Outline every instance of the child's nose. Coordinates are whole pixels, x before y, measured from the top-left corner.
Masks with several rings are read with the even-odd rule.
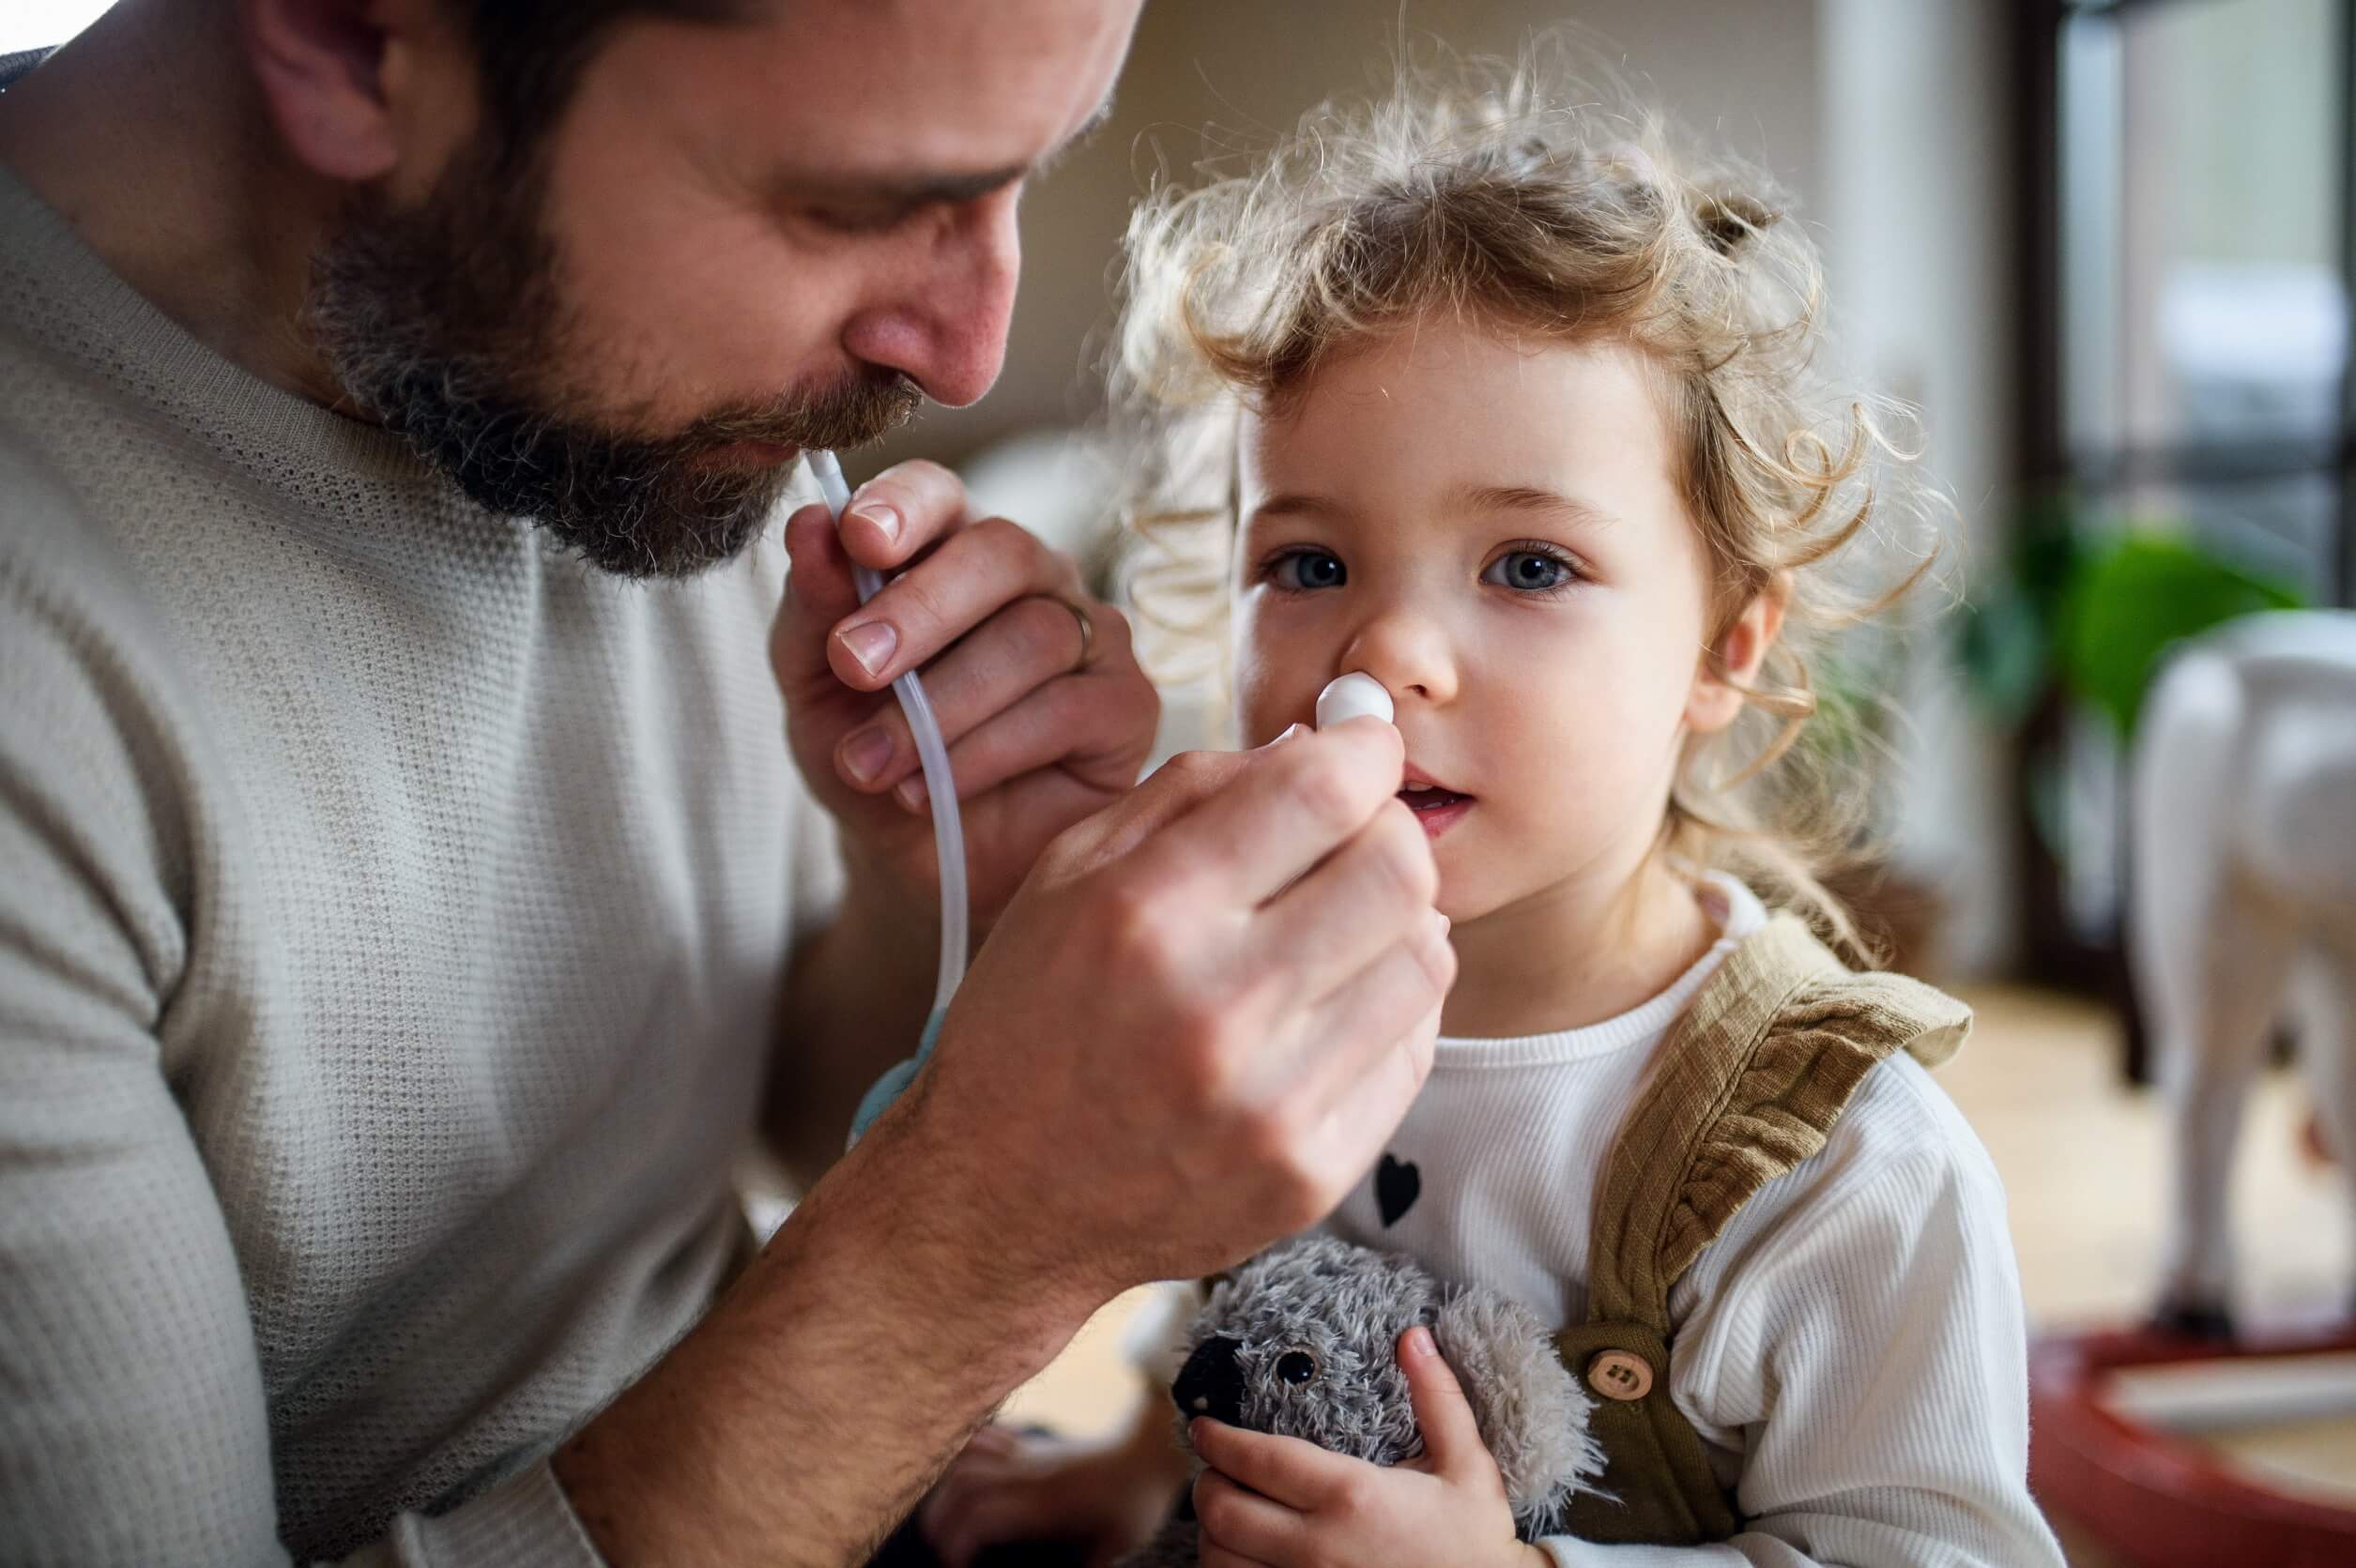
[[[1395,610],[1366,623],[1337,666],[1338,671],[1362,670],[1375,677],[1395,698],[1413,696],[1430,704],[1451,701],[1457,691],[1456,665],[1448,640],[1438,624],[1411,612]]]

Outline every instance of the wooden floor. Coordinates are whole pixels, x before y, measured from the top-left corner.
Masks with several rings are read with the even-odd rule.
[[[2154,1287],[2162,1243],[2166,1162],[2161,1118],[2152,1098],[2119,1083],[2115,1025],[2100,1009],[2026,991],[1989,988],[1968,994],[1981,1017],[1973,1043],[1937,1075],[1972,1121],[2006,1179],[2029,1319],[2041,1328],[2078,1327],[2130,1319],[2146,1309]],[[2233,1202],[2244,1259],[2242,1311],[2253,1317],[2316,1318],[2348,1300],[2356,1267],[2347,1190],[2336,1173],[2310,1163],[2297,1149],[2305,1109],[2293,1082],[2279,1073],[2261,1085],[2252,1106]],[[1132,1297],[1109,1307],[1047,1375],[1018,1396],[1008,1413],[1079,1434],[1108,1429],[1146,1393],[1124,1364],[1123,1343],[1140,1302]],[[2356,1410],[2280,1428],[2218,1435],[2213,1440],[2241,1462],[2302,1490],[2348,1488],[2356,1483]],[[2080,1568],[2109,1568],[2096,1545],[2072,1539],[2072,1560]]]

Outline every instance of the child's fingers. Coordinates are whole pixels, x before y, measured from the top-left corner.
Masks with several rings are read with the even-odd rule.
[[[1201,1568],[1279,1568],[1277,1565],[1248,1558],[1226,1549],[1206,1539],[1201,1543],[1197,1561]]]
[[[962,1456],[920,1505],[918,1516],[921,1532],[940,1549],[942,1543],[965,1533],[973,1515],[986,1505],[1021,1491],[1021,1473],[1017,1468],[1018,1461],[1013,1455],[968,1455]]]
[[[1307,1542],[1308,1521],[1306,1515],[1247,1489],[1216,1470],[1205,1469],[1197,1479],[1192,1496],[1201,1538],[1199,1561],[1205,1566],[1217,1562],[1258,1564],[1265,1568],[1280,1568],[1308,1560]]]
[[[1197,1455],[1224,1477],[1293,1510],[1314,1511],[1328,1503],[1348,1482],[1348,1468],[1358,1463],[1295,1439],[1255,1432],[1206,1418],[1198,1418],[1189,1432]]]
[[[957,1456],[934,1485],[920,1507],[920,1516],[927,1522],[956,1505],[958,1499],[1006,1483],[1017,1472],[1017,1457],[1014,1454],[969,1449]]]
[[[1043,1499],[1026,1488],[1001,1489],[973,1497],[926,1533],[945,1568],[966,1568],[986,1548],[1002,1543],[1044,1537],[1069,1521],[1056,1517],[1052,1509],[1042,1506]]]
[[[1019,1434],[1004,1426],[993,1423],[981,1426],[968,1441],[968,1452],[978,1453],[1012,1454],[1021,1446],[1022,1439]]]
[[[1417,1326],[1404,1333],[1399,1342],[1398,1355],[1424,1441],[1429,1470],[1443,1476],[1459,1476],[1470,1469],[1494,1469],[1495,1463],[1482,1439],[1476,1417],[1452,1369],[1440,1353],[1430,1329]]]

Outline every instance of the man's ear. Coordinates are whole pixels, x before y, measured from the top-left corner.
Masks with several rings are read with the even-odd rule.
[[[1788,577],[1779,573],[1751,599],[1721,634],[1715,646],[1706,650],[1698,668],[1686,712],[1687,727],[1695,734],[1713,734],[1723,730],[1739,716],[1747,691],[1752,688],[1783,624],[1792,587]]]
[[[424,8],[409,0],[239,0],[241,35],[267,109],[283,145],[297,160],[323,176],[352,183],[378,180],[394,170],[403,151],[398,98],[415,87],[418,61],[411,32],[426,23]]]

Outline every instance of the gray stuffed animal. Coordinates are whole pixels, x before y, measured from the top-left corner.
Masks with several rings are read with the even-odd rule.
[[[1410,1326],[1427,1325],[1467,1396],[1487,1446],[1499,1464],[1520,1533],[1530,1540],[1553,1530],[1569,1500],[1601,1475],[1604,1458],[1587,1429],[1592,1398],[1560,1362],[1545,1327],[1525,1309],[1492,1290],[1446,1285],[1408,1258],[1312,1236],[1270,1248],[1216,1286],[1185,1337],[1186,1359],[1172,1386],[1183,1443],[1186,1423],[1199,1414],[1247,1428],[1303,1439],[1334,1452],[1389,1466],[1412,1458],[1422,1451],[1405,1377],[1396,1362],[1397,1341]],[[1172,1520],[1121,1568],[1192,1568],[1198,1561],[1197,1527],[1189,1516]]]

